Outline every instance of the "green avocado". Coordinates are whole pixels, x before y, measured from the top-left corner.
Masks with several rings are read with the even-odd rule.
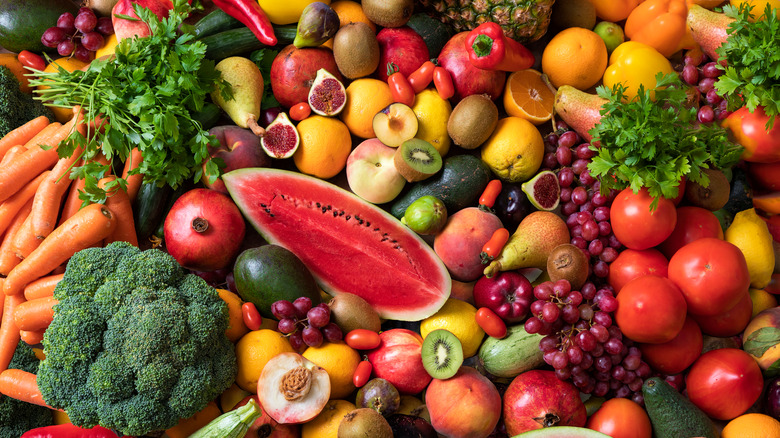
[[[56,53],[56,49],[45,47],[41,42],[41,36],[46,29],[56,26],[58,17],[65,12],[69,12],[75,15],[78,11],[78,6],[70,0],[4,0],[3,5],[0,9],[0,46],[12,52],[18,53],[23,50],[27,50],[38,53],[46,51]]]
[[[669,384],[658,377],[651,377],[644,382],[642,390],[646,409],[652,423],[655,438],[703,437],[708,438],[717,438],[719,434],[713,421],[702,411],[687,398],[681,394]]]

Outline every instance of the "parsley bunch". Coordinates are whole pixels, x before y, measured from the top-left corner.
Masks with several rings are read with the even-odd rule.
[[[730,111],[745,106],[752,112],[758,106],[763,106],[766,113],[770,117],[766,128],[771,130],[776,115],[780,114],[780,20],[777,15],[777,10],[773,10],[768,2],[760,20],[752,20],[751,5],[747,2],[743,2],[738,9],[730,5],[723,6],[724,13],[735,20],[728,26],[728,38],[716,51],[720,57],[719,61],[726,61],[726,67],[718,66],[726,72],[719,77],[715,84],[718,93],[726,99]]]
[[[590,148],[598,153],[587,166],[590,173],[600,181],[602,190],[630,188],[636,193],[645,186],[654,200],[650,208],[655,209],[659,197],[676,198],[682,177],[706,186],[710,182],[702,169],[714,167],[722,169],[732,167],[739,159],[743,148],[729,141],[726,130],[716,124],[696,124],[697,108],[684,105],[688,95],[676,72],[665,75],[659,73],[656,77],[657,85],[654,90],[647,90],[641,85],[635,99],[629,101],[625,94],[625,88],[620,82],[611,89],[602,85],[597,88],[598,95],[608,100],[600,109],[601,119],[590,132],[593,138]],[[600,147],[594,146],[598,140]]]
[[[86,202],[103,202],[107,193],[96,185],[110,167],[91,160],[101,153],[111,161],[128,159],[133,148],[138,148],[144,158],[141,165],[131,173],[142,173],[145,181],[177,187],[188,178],[198,181],[202,176],[202,163],[208,156],[210,147],[218,146],[217,139],[207,133],[193,115],[202,110],[209,94],[216,87],[227,97],[231,96],[229,84],[223,80],[213,61],[205,59],[206,46],[187,33],[180,34],[179,27],[192,10],[185,0],[174,0],[174,8],[163,21],[146,8],[134,5],[136,15],[150,26],[151,36],[144,38],[126,38],[117,45],[114,58],[93,61],[86,71],[67,72],[63,69],[49,73],[39,72],[32,85],[45,85],[48,89],[38,91],[38,98],[54,106],[69,107],[81,105],[87,123],[105,118],[108,122],[102,130],[88,133],[86,138],[75,131],[57,147],[60,157],[69,156],[80,146],[84,148],[83,156],[85,164],[72,170],[71,177],[85,177],[86,187],[80,198]],[[217,164],[210,160],[205,173],[212,179],[220,173]],[[105,191],[110,191],[117,185],[125,188],[126,180],[118,178]]]

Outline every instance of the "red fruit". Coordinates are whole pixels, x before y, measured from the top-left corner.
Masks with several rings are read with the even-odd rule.
[[[388,75],[387,68],[388,63],[393,63],[398,67],[398,71],[407,78],[425,62],[430,58],[429,51],[423,38],[415,31],[407,26],[393,28],[384,28],[378,32],[376,37],[380,48],[380,54],[379,67],[376,72],[376,77],[380,80],[387,82]]]
[[[488,308],[494,312],[507,323],[512,324],[522,321],[527,314],[529,305],[533,299],[533,287],[528,279],[520,273],[513,271],[503,271],[490,278],[483,276],[475,282],[473,294],[475,306],[479,308],[484,307]]]
[[[244,438],[300,438],[300,426],[296,424],[280,424],[270,417],[259,401],[257,395],[250,395],[241,400],[233,409],[236,409],[248,403],[253,397],[260,407],[262,414],[249,428]]]
[[[677,250],[686,244],[703,237],[711,237],[723,239],[723,231],[718,219],[712,211],[700,207],[692,206],[677,207],[677,221],[674,229],[668,238],[658,245],[658,249],[662,252],[667,259],[672,257]]]
[[[270,166],[271,161],[261,148],[261,139],[249,130],[233,125],[211,127],[209,134],[214,135],[220,143],[220,147],[210,152],[211,158],[220,158],[226,166],[221,172],[225,173],[239,168],[266,167]],[[220,177],[210,183],[205,173],[205,162],[204,165],[204,176],[202,180],[206,187],[224,193],[229,194]]]
[[[502,95],[506,79],[505,72],[494,70],[485,70],[474,67],[468,59],[468,53],[465,46],[465,39],[469,32],[460,32],[454,36],[446,43],[438,57],[438,62],[440,66],[445,68],[451,75],[454,87],[453,101],[457,102],[467,96],[474,94],[488,94],[493,101]]]
[[[286,47],[275,57],[270,70],[270,81],[274,97],[278,100],[281,105],[288,109],[300,102],[308,101],[309,91],[316,77],[318,69],[324,68],[340,81],[344,81],[336,65],[334,56],[330,49],[317,47],[297,48],[291,44]]]
[[[422,362],[421,351],[423,339],[418,333],[405,329],[392,329],[380,333],[381,344],[375,349],[368,352],[367,357],[372,364],[375,377],[382,378],[390,382],[402,394],[416,394],[422,391],[431,381],[431,377],[425,369]]]
[[[146,23],[140,20],[130,20],[118,17],[117,15],[123,15],[136,18],[138,17],[134,10],[133,3],[149,9],[160,19],[167,18],[169,12],[173,7],[171,0],[119,0],[113,8],[111,14],[114,31],[118,40],[120,41],[125,38],[132,38],[133,36],[144,37],[149,36],[151,31]]]
[[[449,437],[487,437],[495,429],[501,415],[501,397],[494,384],[472,367],[462,366],[454,376],[448,379],[434,379],[426,389],[425,400],[430,415],[431,423],[437,432]]]

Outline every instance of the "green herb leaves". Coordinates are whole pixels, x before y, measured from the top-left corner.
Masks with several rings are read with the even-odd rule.
[[[590,146],[597,154],[588,166],[591,175],[599,179],[602,190],[630,188],[635,192],[646,186],[650,195],[656,198],[650,208],[655,208],[658,197],[673,198],[677,197],[680,180],[684,177],[704,185],[708,184],[708,179],[701,169],[712,167],[724,169],[733,166],[739,159],[743,148],[730,142],[724,129],[715,124],[696,124],[697,108],[685,106],[689,98],[676,72],[664,76],[660,72],[656,77],[657,85],[654,90],[646,90],[641,86],[635,99],[627,101],[623,84],[617,84],[611,89],[601,85],[597,90],[599,96],[608,100],[600,111],[602,118],[589,133],[593,136],[593,144],[600,141],[600,147]]]

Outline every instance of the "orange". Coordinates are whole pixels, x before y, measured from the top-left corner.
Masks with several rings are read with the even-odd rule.
[[[389,86],[386,82],[371,78],[360,78],[350,83],[346,90],[346,105],[339,115],[353,135],[366,139],[376,137],[373,128],[373,117],[381,110],[393,102]]]
[[[54,72],[59,71],[58,66],[69,72],[85,68],[90,64],[71,57],[63,57],[54,60],[45,67],[44,72]],[[50,107],[59,123],[64,123],[71,119],[73,112],[71,108],[54,107]],[[39,86],[39,89],[49,88],[47,86]]]
[[[342,399],[350,395],[356,388],[353,383],[353,376],[354,372],[361,360],[361,358],[358,352],[343,342],[325,342],[318,347],[309,347],[303,352],[302,356],[326,370],[330,378],[331,388],[330,399]]]
[[[9,53],[0,54],[0,65],[8,68],[14,75],[20,83],[20,89],[26,93],[32,93],[32,88],[29,86],[28,79],[24,74],[31,71],[25,69],[15,54]]]
[[[96,59],[103,57],[101,56],[114,55],[116,47],[118,43],[118,39],[116,34],[112,34],[105,38],[104,44],[101,48],[96,51],[95,56]]]
[[[349,401],[343,400],[329,400],[321,412],[312,420],[303,424],[301,430],[301,438],[338,438],[338,429],[341,421],[344,416],[356,408],[356,405]]]
[[[368,25],[372,31],[376,33],[376,24],[370,21],[363,11],[361,4],[351,0],[338,0],[330,4],[330,6],[338,15],[340,22],[340,27],[342,27],[349,23],[362,22]],[[321,45],[332,49],[333,42],[333,38],[331,38]]]
[[[511,73],[506,82],[503,98],[504,107],[508,114],[528,120],[537,126],[551,119],[555,94],[547,84],[541,73],[533,69],[527,69]]]
[[[757,438],[780,437],[780,422],[770,416],[759,413],[749,413],[737,417],[729,422],[722,431],[721,438]]]
[[[544,49],[542,56],[542,72],[548,75],[551,82],[556,88],[562,85],[570,85],[581,90],[586,90],[597,84],[601,79],[606,69],[608,60],[608,54],[606,46],[602,38],[592,31],[584,28],[572,27],[564,30],[555,35]]]
[[[237,294],[225,289],[216,289],[219,295],[226,303],[228,307],[229,319],[229,326],[226,335],[231,342],[236,342],[249,331],[248,327],[244,324],[242,309],[243,301]]]
[[[262,329],[255,331],[250,331],[240,339],[235,348],[238,370],[236,379],[236,383],[241,389],[253,393],[257,393],[257,382],[264,366],[270,359],[281,353],[288,352],[295,352],[286,337],[280,333],[269,329]]]
[[[336,118],[313,115],[301,121],[297,127],[300,138],[300,144],[293,156],[293,160],[299,171],[303,173],[325,179],[335,176],[345,167],[347,159],[351,151],[352,144],[349,130],[345,124]]]

